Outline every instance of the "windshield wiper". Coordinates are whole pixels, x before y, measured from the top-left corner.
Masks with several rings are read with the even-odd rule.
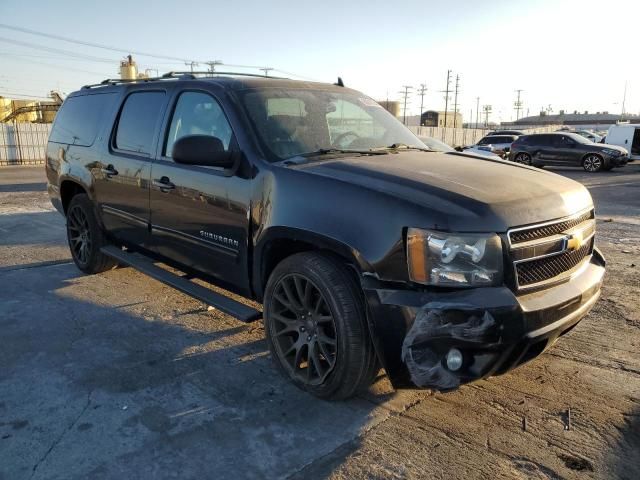
[[[390,145],[383,147],[376,147],[370,151],[393,150],[417,150],[427,152],[432,152],[433,150],[427,148],[409,145],[402,143],[394,143]]]
[[[297,156],[306,158],[310,157],[333,154],[351,154],[374,155],[383,155],[387,153],[383,151],[372,150],[352,149],[328,148],[322,148],[317,150],[303,153],[296,155]]]

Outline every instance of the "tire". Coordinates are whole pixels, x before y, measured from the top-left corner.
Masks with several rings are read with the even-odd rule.
[[[604,166],[604,161],[599,155],[595,154],[588,154],[583,158],[582,165],[584,170],[588,172],[593,173],[603,170]]]
[[[530,166],[532,165],[532,161],[531,157],[528,153],[520,152],[520,153],[516,154],[514,158],[514,162]]]
[[[339,400],[351,397],[364,390],[370,385],[379,369],[372,342],[369,336],[366,317],[366,308],[360,287],[342,262],[330,254],[311,252],[304,252],[288,257],[276,266],[267,283],[264,302],[264,321],[267,340],[274,363],[280,372],[298,387],[322,399]]]
[[[109,270],[117,266],[117,262],[112,258],[100,252],[100,248],[108,243],[103,231],[97,221],[92,203],[86,194],[77,194],[71,199],[66,216],[67,238],[73,261],[82,272],[89,274],[94,274]]]

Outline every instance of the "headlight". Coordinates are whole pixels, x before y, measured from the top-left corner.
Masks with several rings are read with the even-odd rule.
[[[414,228],[409,228],[407,234],[407,252],[409,276],[412,281],[429,285],[466,287],[487,286],[501,285],[503,277],[503,269],[502,246],[500,238],[495,234],[458,234],[430,231]]]
[[[609,149],[603,149],[602,152],[611,156],[618,156],[622,153],[620,151]]]

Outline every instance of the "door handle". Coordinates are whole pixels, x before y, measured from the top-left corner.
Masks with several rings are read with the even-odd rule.
[[[165,193],[169,191],[175,189],[175,184],[173,184],[167,176],[164,176],[159,179],[154,179],[153,181],[153,185],[158,188]]]
[[[112,164],[109,164],[106,168],[102,168],[101,171],[104,175],[110,178],[112,176],[118,175],[118,172]]]

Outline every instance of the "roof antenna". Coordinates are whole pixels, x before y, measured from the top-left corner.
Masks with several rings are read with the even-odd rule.
[[[341,77],[340,78],[339,76],[337,82],[333,85],[341,86],[339,87],[344,87],[344,85],[343,81]]]

